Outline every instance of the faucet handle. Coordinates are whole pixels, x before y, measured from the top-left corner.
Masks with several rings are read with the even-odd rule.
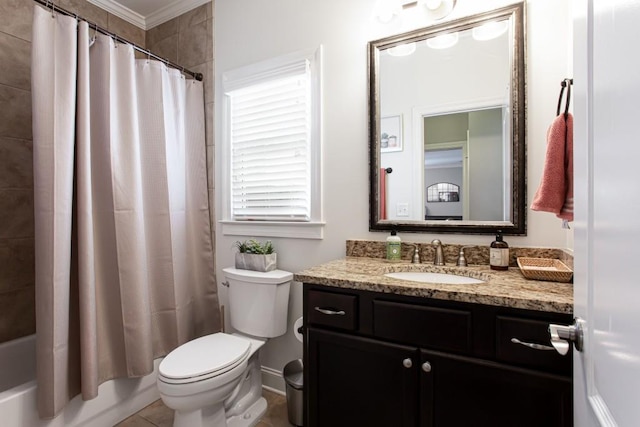
[[[414,251],[411,263],[415,263],[419,264],[421,262],[420,257],[420,249],[419,245],[415,244],[414,247]]]
[[[474,247],[472,246],[462,246],[459,251],[459,255],[456,264],[456,266],[462,267],[466,267],[468,264],[465,256],[464,249]]]

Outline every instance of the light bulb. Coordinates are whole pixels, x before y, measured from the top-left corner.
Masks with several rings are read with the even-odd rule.
[[[426,43],[430,48],[437,49],[444,49],[449,48],[455,45],[458,41],[459,36],[457,32],[445,34],[431,38],[427,39]]]
[[[408,43],[404,44],[398,45],[388,49],[387,51],[389,55],[394,56],[406,56],[410,55],[415,52],[416,48],[416,47],[415,43]]]
[[[425,6],[430,10],[436,10],[441,6],[442,2],[442,0],[425,0]]]
[[[490,40],[496,38],[504,33],[507,29],[507,21],[492,21],[477,27],[474,27],[472,31],[472,35],[475,40],[482,41]]]
[[[431,19],[438,20],[443,18],[449,15],[453,10],[456,4],[456,0],[419,0],[420,4],[422,4],[427,10],[428,15]]]
[[[380,0],[375,7],[375,11],[374,15],[377,20],[381,23],[386,24],[392,21],[395,17],[399,15],[401,8],[397,0]]]

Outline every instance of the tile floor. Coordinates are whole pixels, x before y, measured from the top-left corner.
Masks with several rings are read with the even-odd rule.
[[[171,427],[173,422],[173,411],[166,407],[160,399],[153,403],[132,416],[117,424],[115,427]],[[255,427],[292,427],[288,420],[286,400],[285,396],[265,390],[263,394],[267,401],[268,405],[267,412]]]

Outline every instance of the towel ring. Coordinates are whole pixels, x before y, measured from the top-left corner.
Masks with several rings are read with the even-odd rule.
[[[565,78],[561,83],[561,89],[558,101],[556,116],[560,115],[562,100],[565,88],[567,89],[567,93],[565,106],[564,113],[565,119],[567,118],[569,110],[571,95],[571,86],[573,83],[573,79]]]

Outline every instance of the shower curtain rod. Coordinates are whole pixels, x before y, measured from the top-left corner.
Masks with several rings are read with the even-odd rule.
[[[191,71],[182,66],[178,65],[167,59],[154,54],[149,50],[135,44],[115,34],[80,16],[54,4],[52,0],[33,0],[36,2],[56,12],[87,22],[90,28],[92,28],[99,32],[112,38],[117,42],[130,45],[136,50],[143,53],[148,56],[158,60],[173,68],[180,70],[182,72],[191,76],[198,81],[203,81],[203,74],[201,73]]]

